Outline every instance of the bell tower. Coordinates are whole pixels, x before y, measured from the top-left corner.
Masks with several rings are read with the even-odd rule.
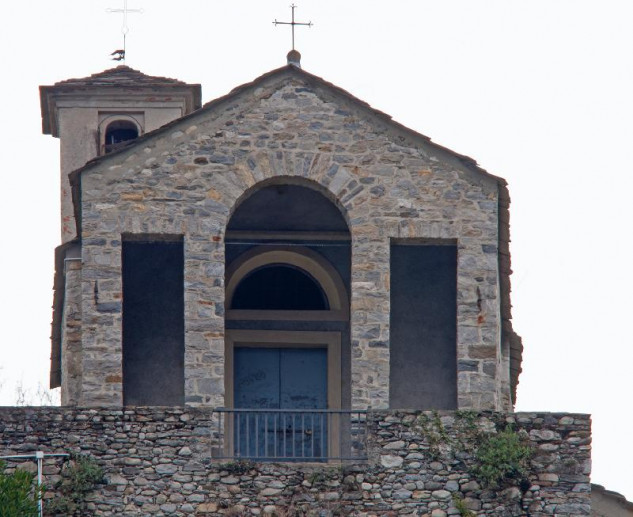
[[[146,75],[125,65],[121,65],[86,78],[65,80],[50,86],[40,86],[40,93],[43,133],[52,135],[60,139],[61,233],[62,244],[72,240],[76,235],[73,207],[68,175],[94,158],[124,148],[128,142],[198,109],[201,104],[201,88],[199,84],[189,84],[173,79]]]

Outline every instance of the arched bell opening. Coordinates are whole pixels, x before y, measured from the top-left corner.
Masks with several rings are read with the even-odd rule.
[[[290,451],[280,441],[290,433],[294,434],[295,460],[319,461],[338,456],[346,445],[341,438],[342,418],[327,411],[351,407],[351,365],[349,311],[349,290],[351,274],[350,234],[344,217],[331,200],[310,186],[294,184],[272,184],[255,190],[236,207],[227,226],[226,239],[225,318],[226,335],[225,382],[227,407],[238,411],[231,421],[229,455],[241,450],[243,456],[258,459],[279,459],[279,447],[286,456]],[[291,414],[303,414],[302,424],[289,420],[282,431],[276,426],[269,447],[258,440],[270,437],[267,430],[261,437],[247,434],[245,425],[260,429]],[[247,440],[252,450],[243,451]],[[264,418],[262,409],[271,410]]]
[[[140,123],[133,117],[129,115],[112,115],[101,122],[100,127],[100,150],[101,154],[107,154],[124,146],[126,142],[136,139],[141,135],[142,131]]]

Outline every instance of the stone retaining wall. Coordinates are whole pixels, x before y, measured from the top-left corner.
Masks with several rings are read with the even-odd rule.
[[[91,494],[87,515],[107,516],[120,515],[188,516],[193,515],[414,515],[438,517],[468,514],[466,508],[478,515],[505,516],[571,516],[590,515],[590,420],[588,415],[543,413],[503,413],[377,411],[369,415],[369,463],[348,465],[254,464],[246,462],[214,463],[209,451],[218,445],[211,409],[191,408],[76,409],[52,407],[48,408],[0,408],[0,455],[32,453],[37,450],[48,452],[79,452],[93,456],[104,469],[107,482]],[[503,430],[508,424],[531,445],[533,452],[528,482],[495,490],[484,488],[471,472],[474,463],[473,439]],[[51,487],[59,478],[62,459],[45,459],[44,482]],[[34,463],[24,461],[21,468],[35,469]],[[461,513],[455,504],[463,503]]]

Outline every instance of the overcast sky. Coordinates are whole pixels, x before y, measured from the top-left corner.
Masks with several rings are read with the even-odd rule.
[[[630,0],[382,0],[303,0],[296,11],[297,21],[313,21],[313,28],[297,28],[296,41],[304,69],[335,84],[438,143],[476,159],[483,168],[508,180],[512,199],[511,213],[514,325],[523,338],[525,349],[516,410],[585,412],[593,414],[593,481],[633,498],[633,407],[633,341],[630,334],[633,317],[633,234],[630,196],[633,189],[633,5]],[[121,8],[124,0],[25,0],[2,4],[2,122],[0,126],[0,222],[2,230],[0,340],[0,404],[13,404],[18,383],[33,392],[48,380],[54,248],[59,244],[59,141],[42,135],[38,87],[73,77],[83,77],[117,65],[107,57],[121,46],[121,15],[106,13],[107,8]],[[205,103],[283,64],[290,45],[290,31],[271,22],[290,19],[289,0],[128,0],[130,9],[143,8],[143,14],[129,14],[128,65],[151,75],[166,76],[201,84]]]

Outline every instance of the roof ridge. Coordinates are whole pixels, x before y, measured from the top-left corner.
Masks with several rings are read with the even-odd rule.
[[[167,85],[186,85],[185,81],[166,77],[149,75],[125,65],[118,65],[118,66],[81,78],[73,78],[60,81],[55,83],[54,86],[79,86],[102,85],[118,85],[131,83],[143,85],[143,84],[152,85],[160,84]]]

